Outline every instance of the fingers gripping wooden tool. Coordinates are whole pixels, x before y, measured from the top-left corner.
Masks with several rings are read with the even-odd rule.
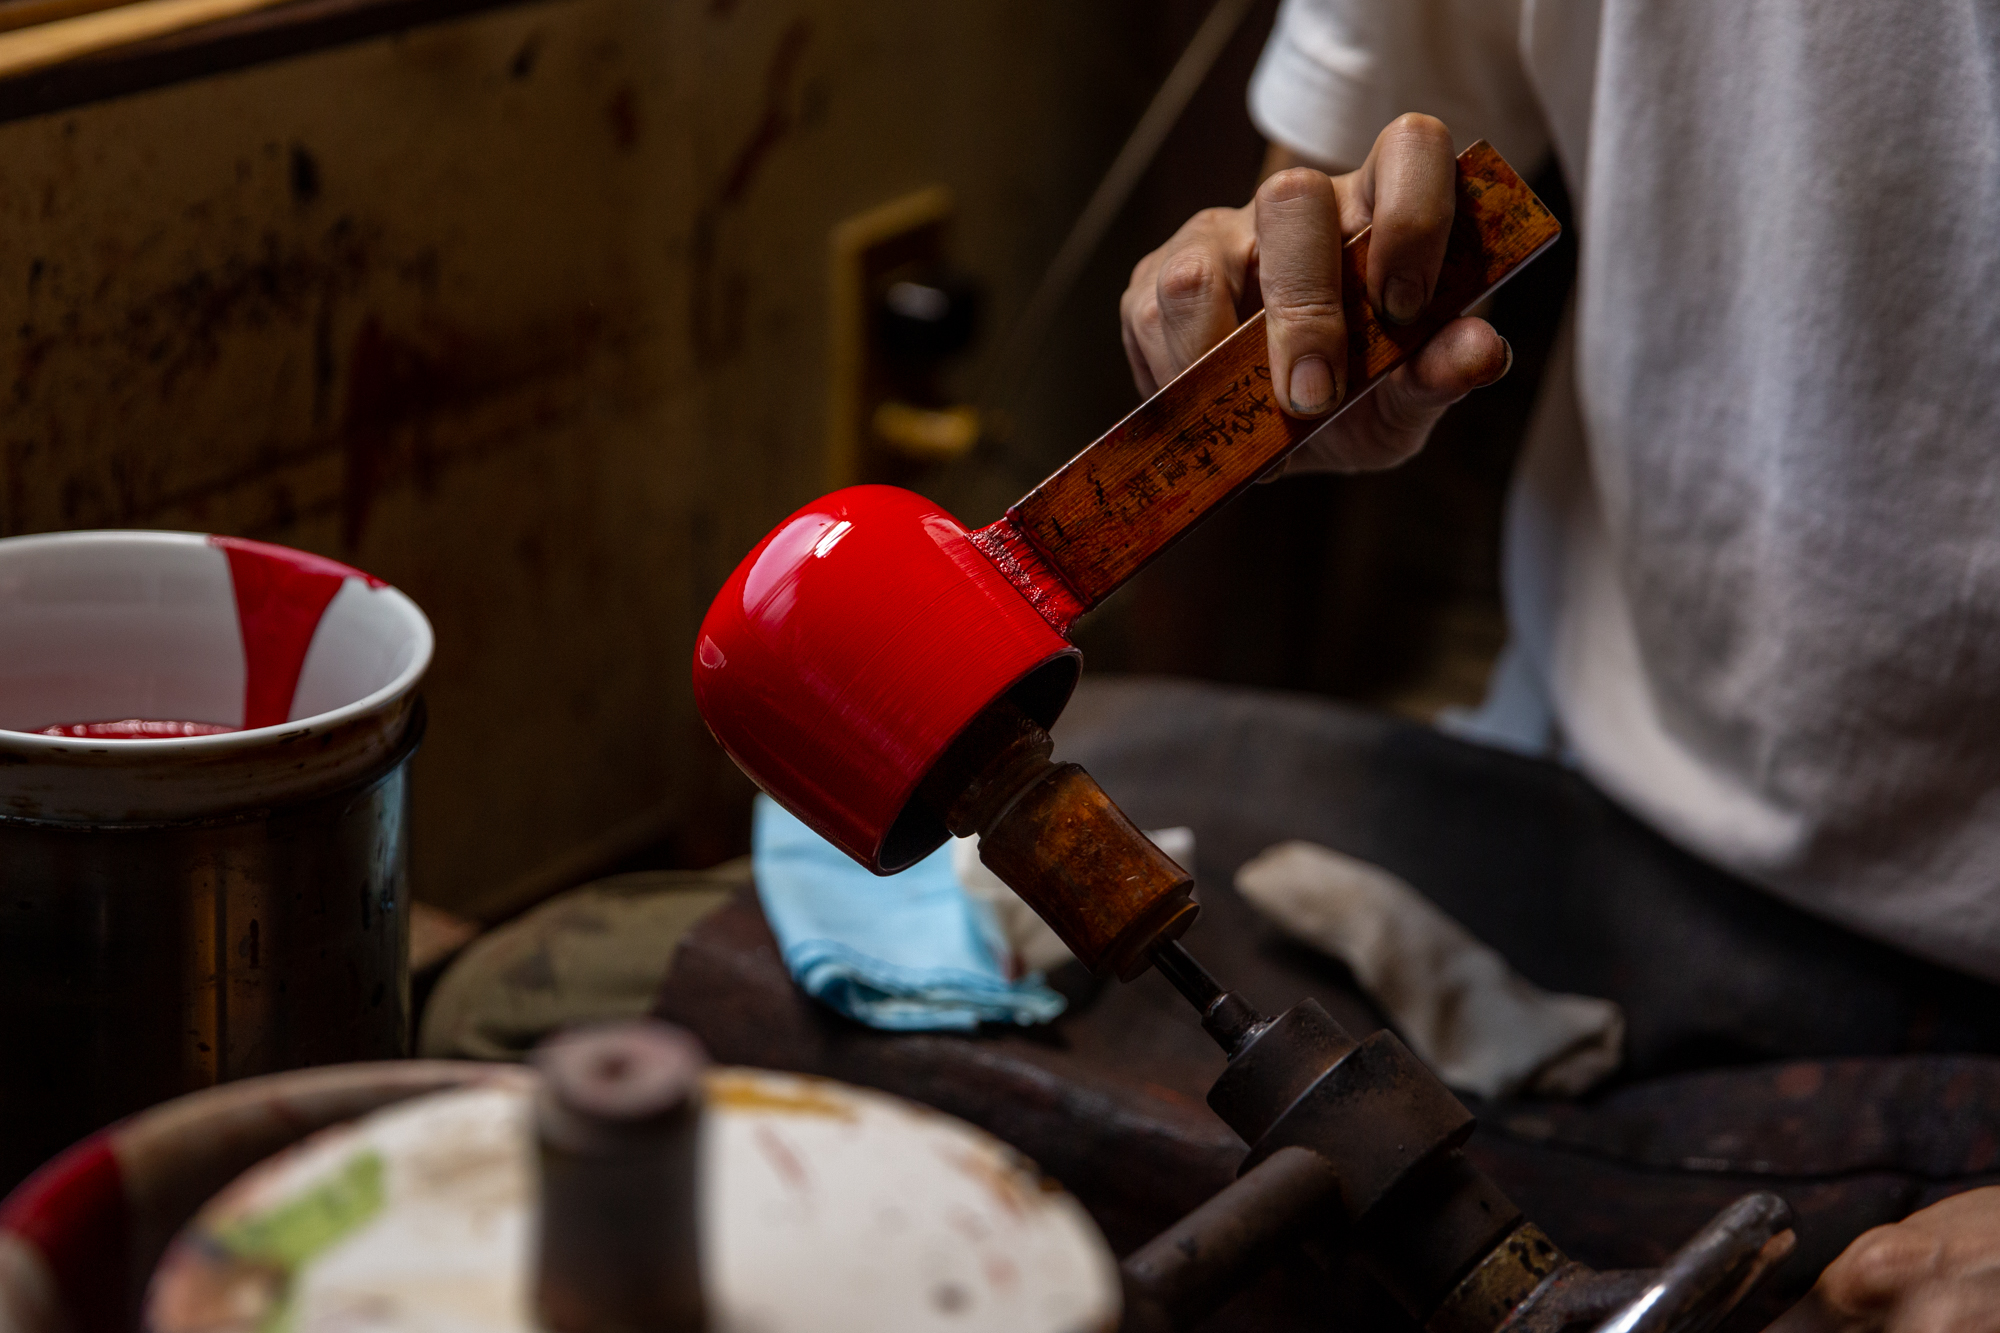
[[[1187,876],[1143,839],[1079,768],[1049,764],[1046,729],[1064,707],[1081,665],[1066,636],[1077,619],[1331,420],[1296,421],[1273,403],[1261,312],[986,528],[970,531],[919,495],[868,485],[833,492],[786,519],[737,567],[702,624],[694,668],[696,699],[717,739],[758,785],[862,864],[884,875],[913,864],[952,834],[982,834],[982,857],[1046,917],[1084,964],[1128,979],[1146,967],[1151,948],[1182,933],[1195,915]],[[1364,297],[1369,234],[1364,230],[1344,247],[1343,278],[1350,346],[1347,410],[1440,328],[1497,287],[1558,237],[1556,220],[1505,162],[1482,141],[1460,157],[1457,212],[1436,293],[1423,317],[1401,328],[1379,322]]]
[[[926,499],[889,486],[849,486],[784,519],[736,568],[704,620],[694,659],[695,699],[724,750],[771,796],[867,868],[885,876],[916,863],[951,835],[982,834],[982,857],[1046,918],[1085,965],[1129,979],[1143,971],[1153,946],[1178,937],[1195,917],[1188,877],[1147,843],[1079,768],[1049,764],[1046,734],[1075,686],[1081,659],[1066,637],[1074,621],[1339,413],[1305,423],[1280,412],[1273,399],[1260,313],[987,527],[971,531]],[[1458,211],[1433,302],[1412,325],[1384,325],[1365,302],[1368,231],[1351,238],[1341,259],[1350,344],[1347,409],[1436,332],[1556,240],[1556,220],[1494,149],[1480,141],[1458,161]]]
[[[1242,1178],[1206,1206],[1241,1243],[1220,1249],[1166,1236],[1127,1260],[1128,1327],[1183,1325],[1242,1280],[1257,1251],[1309,1234],[1357,1246],[1390,1292],[1436,1333],[1494,1329],[1559,1287],[1566,1321],[1597,1291],[1459,1150],[1472,1130],[1471,1115],[1390,1032],[1357,1041],[1311,1000],[1271,1020],[1217,983],[1177,941],[1196,916],[1191,877],[1145,838],[1079,766],[1052,762],[1048,729],[1066,704],[1082,665],[1067,636],[1073,624],[1220,505],[1262,476],[1558,238],[1558,222],[1500,156],[1482,141],[1459,156],[1455,218],[1433,300],[1412,324],[1380,323],[1364,297],[1369,233],[1350,239],[1341,256],[1351,388],[1339,411],[1309,422],[1284,415],[1274,402],[1261,312],[989,525],[973,532],[924,498],[892,487],[856,486],[827,495],[787,518],[744,559],[720,591],[701,628],[693,666],[696,700],[719,743],[764,790],[860,863],[883,875],[912,865],[952,835],[980,834],[980,858],[1035,908],[1088,968],[1128,980],[1154,964],[1191,1003],[1231,1060],[1208,1101],[1250,1146]],[[1752,1250],[1783,1227],[1782,1203],[1756,1214]]]

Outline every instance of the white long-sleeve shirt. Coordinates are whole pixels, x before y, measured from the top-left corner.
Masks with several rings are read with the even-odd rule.
[[[1510,499],[1505,567],[1515,677],[1544,699],[1575,762],[1614,797],[1674,840],[1805,908],[1924,956],[2000,981],[2000,6],[1968,0],[1287,0],[1250,92],[1253,115],[1268,136],[1318,161],[1358,165],[1383,124],[1405,110],[1440,115],[1461,145],[1484,136],[1524,170],[1553,148],[1576,200],[1581,246],[1577,294]]]

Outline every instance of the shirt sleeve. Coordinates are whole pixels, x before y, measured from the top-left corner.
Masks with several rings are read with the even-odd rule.
[[[1251,118],[1266,137],[1324,165],[1352,169],[1365,159],[1382,127],[1405,111],[1435,115],[1449,127],[1459,150],[1483,137],[1520,170],[1530,173],[1548,153],[1549,137],[1520,56],[1520,0],[1283,0],[1274,29],[1251,80],[1249,98]]]

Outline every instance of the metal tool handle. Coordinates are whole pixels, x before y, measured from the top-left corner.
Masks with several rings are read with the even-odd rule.
[[[1339,1204],[1339,1178],[1325,1158],[1305,1148],[1290,1146],[1277,1151],[1123,1261],[1125,1312],[1121,1333],[1160,1333],[1194,1326],[1272,1264],[1278,1255],[1334,1216]]]
[[[1791,1210],[1783,1199],[1768,1192],[1750,1194],[1729,1206],[1683,1246],[1640,1293],[1598,1326],[1594,1333],[1706,1333],[1727,1316],[1795,1245]]]

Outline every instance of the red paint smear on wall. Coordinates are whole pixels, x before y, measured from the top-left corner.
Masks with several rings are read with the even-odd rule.
[[[383,581],[337,561],[269,543],[212,535],[208,540],[223,551],[229,562],[246,662],[245,708],[242,725],[245,730],[287,722],[304,660],[325,609],[348,577],[363,579],[372,589],[386,586]]]

